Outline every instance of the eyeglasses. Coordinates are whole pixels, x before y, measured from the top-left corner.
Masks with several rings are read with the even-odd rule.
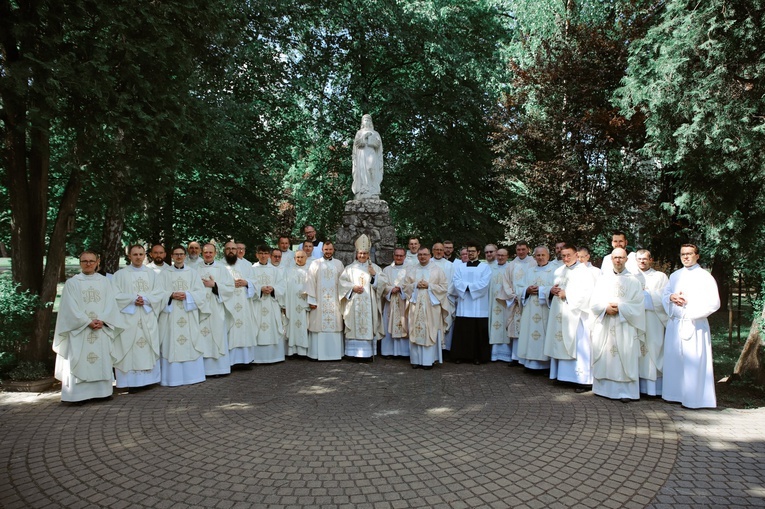
[[[97,263],[97,260],[80,260],[79,264],[93,264]]]
[[[175,257],[184,256],[187,254],[185,253],[173,253],[172,256]]]

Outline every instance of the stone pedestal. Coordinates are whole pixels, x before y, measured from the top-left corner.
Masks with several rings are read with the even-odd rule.
[[[370,256],[371,261],[382,267],[390,264],[393,260],[393,250],[395,246],[396,236],[394,227],[392,226],[387,202],[377,199],[367,199],[363,200],[353,200],[346,202],[341,226],[337,231],[335,247],[335,257],[345,265],[350,264],[354,259],[355,247],[354,243],[360,235],[365,234],[369,237],[372,245]]]

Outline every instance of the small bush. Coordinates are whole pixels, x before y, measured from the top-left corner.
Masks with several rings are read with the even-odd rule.
[[[46,367],[44,363],[37,361],[20,361],[15,368],[8,373],[8,378],[13,381],[31,381],[40,380],[52,375]]]
[[[20,350],[21,346],[27,343],[32,331],[34,314],[40,304],[40,297],[28,291],[20,291],[18,284],[14,283],[8,275],[4,274],[0,276],[0,372],[6,370],[15,363],[16,356]]]

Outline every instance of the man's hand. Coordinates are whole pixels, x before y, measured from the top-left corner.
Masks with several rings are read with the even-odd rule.
[[[686,305],[687,303],[686,299],[683,296],[683,292],[678,292],[680,293],[675,293],[671,294],[669,300],[673,303],[681,307]]]

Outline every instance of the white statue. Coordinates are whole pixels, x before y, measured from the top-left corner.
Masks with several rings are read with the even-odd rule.
[[[372,119],[368,113],[362,116],[361,128],[355,135],[352,154],[353,160],[352,172],[353,178],[352,188],[356,200],[373,199],[379,199],[381,182],[383,177],[383,150],[381,138],[378,132],[374,130]]]

